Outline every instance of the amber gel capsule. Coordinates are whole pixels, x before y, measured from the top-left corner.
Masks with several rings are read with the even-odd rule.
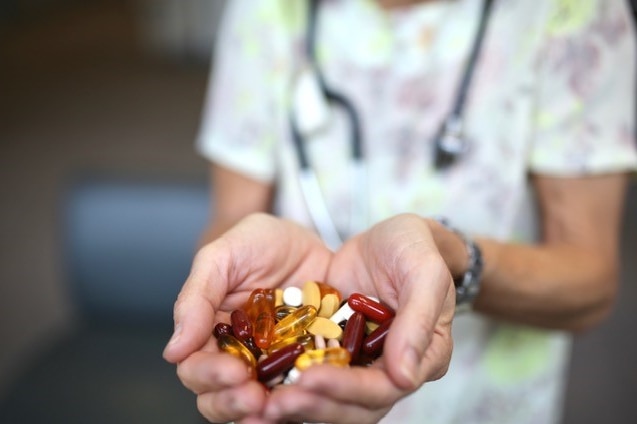
[[[356,361],[358,357],[365,331],[365,317],[361,312],[356,312],[347,320],[340,345],[350,353],[352,361]]]
[[[231,323],[233,331],[234,336],[240,340],[244,340],[249,338],[253,336],[253,327],[245,311],[238,309],[231,312]]]
[[[275,324],[275,321],[272,315],[268,312],[261,312],[258,316],[255,321],[254,330],[254,341],[256,345],[261,349],[267,349],[270,345],[272,341]]]
[[[381,355],[385,339],[389,331],[390,326],[394,319],[392,318],[386,320],[381,324],[364,339],[361,348],[361,350],[364,354],[373,358],[376,358]]]
[[[324,364],[328,364],[338,366],[346,366],[350,363],[351,359],[350,353],[345,349],[341,347],[330,347],[323,349],[318,349],[307,351],[298,356],[293,366],[300,371],[303,371],[313,365]]]
[[[306,327],[316,318],[317,312],[316,308],[311,305],[307,305],[297,309],[297,310],[293,312],[277,323],[274,329],[274,333],[273,342],[275,342],[290,337],[303,334]]]
[[[375,322],[380,323],[394,316],[394,312],[388,307],[370,298],[359,293],[354,293],[347,300],[348,305],[355,311],[363,313],[367,319]]]
[[[242,309],[246,312],[250,321],[254,322],[257,316],[258,312],[258,306],[260,301],[265,298],[264,289],[258,288],[252,291],[248,299],[244,305]]]
[[[262,382],[266,382],[282,374],[292,368],[298,356],[304,352],[304,348],[301,344],[293,343],[271,354],[257,365],[257,379]]]
[[[255,358],[248,348],[236,338],[232,335],[222,334],[218,339],[218,347],[222,350],[240,359],[246,363],[250,368],[252,373],[255,371],[257,362]]]
[[[258,288],[253,290],[248,300],[243,307],[243,309],[252,323],[255,324],[258,317],[261,313],[266,312],[274,315],[275,294],[273,289],[264,289]]]

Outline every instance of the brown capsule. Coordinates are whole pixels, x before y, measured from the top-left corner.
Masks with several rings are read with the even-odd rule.
[[[384,342],[387,334],[388,334],[390,326],[394,319],[392,318],[386,320],[381,324],[364,339],[361,347],[361,351],[366,355],[375,358],[379,357],[382,353]]]
[[[258,363],[257,368],[257,377],[259,381],[266,382],[281,374],[282,374],[292,368],[297,357],[304,352],[304,347],[298,343],[293,343],[271,354],[264,360]]]
[[[347,350],[350,353],[352,361],[356,361],[358,357],[364,335],[365,327],[365,316],[359,312],[355,312],[347,321],[342,337],[341,346]]]
[[[247,315],[245,311],[241,309],[235,309],[231,314],[231,323],[233,331],[234,336],[240,340],[244,340],[253,336],[253,328],[252,324]]]
[[[222,335],[234,335],[233,333],[232,326],[229,324],[221,322],[220,322],[214,327],[213,334],[217,339]]]
[[[239,339],[240,342],[246,346],[257,360],[259,359],[263,352],[262,351],[255,343],[255,342],[252,336],[248,338],[244,339],[243,340]]]

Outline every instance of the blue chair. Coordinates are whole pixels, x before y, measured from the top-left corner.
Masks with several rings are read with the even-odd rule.
[[[38,356],[11,388],[8,394],[0,403],[0,424],[58,423],[205,423],[196,408],[195,396],[181,385],[175,374],[175,367],[162,359],[161,353],[172,331],[172,305],[189,271],[197,239],[207,219],[209,203],[206,184],[202,182],[172,182],[147,179],[136,179],[87,177],[73,183],[64,197],[62,205],[62,246],[70,293],[77,308],[78,324],[72,333]]]

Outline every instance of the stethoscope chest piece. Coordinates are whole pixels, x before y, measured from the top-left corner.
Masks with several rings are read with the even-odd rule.
[[[436,169],[443,170],[453,164],[469,150],[469,142],[464,133],[463,121],[460,116],[450,115],[443,123],[434,140],[434,164]]]
[[[317,74],[312,66],[308,65],[301,68],[294,78],[292,89],[292,108],[293,118],[300,134],[306,137],[321,131],[327,127],[330,120],[330,108],[319,82]]]

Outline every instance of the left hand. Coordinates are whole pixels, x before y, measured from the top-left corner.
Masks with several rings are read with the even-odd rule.
[[[419,388],[425,382],[438,379],[446,373],[452,350],[451,325],[455,309],[455,290],[449,270],[438,250],[428,223],[416,214],[402,214],[379,223],[367,231],[349,240],[335,253],[328,270],[326,282],[340,290],[345,297],[354,292],[358,292],[381,299],[396,311],[396,316],[385,341],[383,356],[370,367],[339,368],[330,366],[316,366],[306,370],[295,385],[278,386],[271,392],[264,413],[266,419],[277,421],[348,422],[363,423],[379,421],[397,401]]]

